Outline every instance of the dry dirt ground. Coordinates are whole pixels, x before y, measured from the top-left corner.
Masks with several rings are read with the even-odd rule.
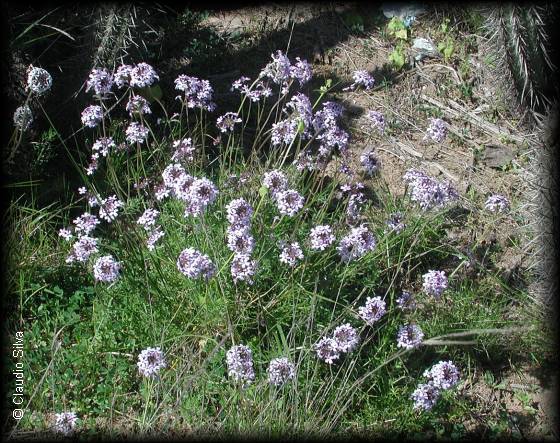
[[[527,166],[540,143],[538,132],[524,123],[525,114],[508,101],[500,83],[488,68],[488,53],[484,36],[471,33],[459,24],[455,30],[460,46],[456,48],[456,56],[447,61],[440,56],[424,60],[400,71],[391,69],[388,58],[395,44],[384,32],[387,20],[376,7],[356,7],[345,4],[296,4],[282,6],[272,5],[213,12],[203,23],[225,36],[240,36],[243,48],[236,58],[228,60],[229,73],[218,77],[230,82],[241,74],[254,75],[269,59],[271,53],[277,49],[285,50],[288,43],[290,59],[299,56],[312,62],[318,87],[327,78],[350,85],[352,70],[365,69],[376,78],[376,86],[372,91],[338,92],[331,97],[347,106],[345,126],[351,131],[351,162],[357,162],[362,151],[374,147],[382,164],[380,175],[372,180],[378,184],[385,183],[396,196],[405,192],[402,175],[410,167],[420,168],[435,176],[449,180],[458,188],[462,196],[468,195],[479,208],[490,193],[504,194],[514,203],[511,215],[492,225],[472,218],[461,231],[448,233],[457,243],[484,257],[492,247],[501,251],[495,267],[513,281],[529,267],[532,253],[526,200],[530,190],[530,176]],[[509,435],[524,438],[558,438],[555,398],[558,377],[539,368],[510,366],[504,370],[498,382],[490,383],[479,373],[467,382],[464,393],[478,406],[465,423],[466,428],[480,433],[507,417]],[[418,16],[412,27],[413,37],[437,38],[443,15],[442,10],[430,9]],[[443,144],[436,144],[423,140],[429,116],[440,115],[449,125],[449,132]],[[367,125],[365,114],[369,109],[384,113],[388,129],[383,136]],[[361,28],[354,32],[351,27],[357,16],[362,17]],[[472,93],[466,97],[460,91],[467,84]],[[464,199],[465,206],[473,209],[473,204]]]

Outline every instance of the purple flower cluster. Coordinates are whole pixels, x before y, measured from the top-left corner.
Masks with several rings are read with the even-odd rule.
[[[175,81],[175,89],[183,92],[185,102],[188,108],[196,108],[204,109],[210,112],[214,111],[217,105],[212,100],[213,89],[208,80],[203,80],[182,74]],[[177,99],[184,99],[180,95]]]
[[[303,208],[304,202],[304,197],[300,195],[297,191],[290,189],[278,192],[275,199],[279,211],[282,215],[286,215],[292,217]]]
[[[59,236],[62,237],[65,241],[69,241],[73,236],[72,231],[69,229],[65,228],[61,228],[58,233]]]
[[[31,110],[28,105],[22,105],[16,109],[13,115],[13,123],[23,131],[27,130],[33,121],[33,115]]]
[[[236,381],[241,381],[245,384],[251,383],[255,378],[252,357],[252,352],[249,347],[241,344],[229,349],[226,354],[226,361],[228,369],[228,376],[232,377]]]
[[[249,203],[245,199],[241,198],[233,199],[226,207],[227,213],[227,219],[229,223],[233,226],[238,227],[249,227],[251,219],[253,213],[253,209]]]
[[[510,206],[510,202],[505,196],[498,194],[493,195],[489,196],[485,203],[485,209],[486,209],[492,212],[503,212],[507,210]]]
[[[367,297],[365,305],[358,309],[358,313],[364,322],[371,326],[380,320],[386,312],[386,305],[385,301],[381,299],[381,297],[377,296],[372,298],[371,297]]]
[[[175,150],[171,158],[173,162],[174,161],[186,161],[190,162],[194,160],[194,156],[195,148],[192,142],[192,138],[183,138],[185,139],[178,140],[173,142],[173,147]]]
[[[73,222],[76,227],[76,231],[85,235],[89,234],[100,222],[97,217],[86,212],[80,216],[73,220]]]
[[[102,68],[94,68],[90,73],[87,81],[86,92],[89,92],[90,89],[94,89],[95,94],[102,96],[109,94],[114,83],[114,79],[113,74],[106,69]]]
[[[228,230],[227,245],[230,250],[236,254],[245,255],[249,255],[253,252],[254,246],[254,240],[253,236],[249,233],[249,227],[240,227],[230,226]]]
[[[116,147],[115,141],[110,137],[102,137],[96,141],[92,147],[93,154],[91,155],[96,156],[100,155],[105,157],[109,154],[110,150]]]
[[[397,333],[397,347],[402,347],[406,349],[412,349],[416,347],[420,346],[424,337],[424,334],[420,327],[414,324],[407,324],[400,327]]]
[[[245,281],[250,284],[253,284],[252,278],[256,270],[256,262],[251,259],[250,255],[244,254],[236,253],[232,259],[231,268],[231,274],[233,278],[234,283],[237,283],[239,281]]]
[[[307,138],[310,134],[310,130],[312,126],[313,118],[312,106],[310,100],[306,95],[301,93],[296,93],[286,105],[286,109],[291,109],[292,113],[290,117],[293,121],[294,119],[299,126],[300,121],[304,124],[303,136]]]
[[[416,307],[416,303],[412,294],[411,293],[407,291],[403,291],[401,295],[397,298],[396,302],[398,307],[403,311],[408,310],[412,310]]]
[[[360,340],[357,331],[349,323],[345,323],[334,329],[332,337],[322,337],[314,346],[314,350],[316,351],[318,358],[329,364],[331,364],[340,357],[340,353],[345,353],[353,351],[357,346]]]
[[[146,231],[151,231],[155,224],[156,220],[160,213],[158,210],[149,208],[145,210],[141,217],[138,218],[137,224],[141,225]]]
[[[242,121],[237,112],[228,112],[220,117],[218,117],[216,125],[221,132],[224,133],[233,131],[235,123],[241,123]]]
[[[120,267],[121,267],[119,262],[115,261],[113,257],[109,255],[98,258],[95,263],[93,269],[95,281],[106,282],[112,282],[117,280],[119,275]]]
[[[376,242],[375,238],[365,225],[361,225],[352,229],[349,234],[342,238],[337,249],[341,257],[342,261],[347,263],[364,255],[375,248]]]
[[[444,206],[457,199],[458,195],[457,191],[447,182],[439,182],[435,179],[418,170],[412,169],[408,169],[402,178],[409,184],[411,191],[410,190],[411,199],[419,204],[421,208],[425,210],[433,208],[439,208]]]
[[[425,384],[419,384],[414,392],[412,393],[411,398],[414,402],[414,409],[431,410],[436,403],[440,396],[441,392],[431,383]]]
[[[180,272],[189,278],[194,279],[202,276],[205,280],[209,280],[216,272],[216,267],[211,261],[209,257],[192,248],[185,248],[180,254],[177,261],[177,266]]]
[[[300,57],[296,57],[296,63],[290,67],[290,77],[297,79],[301,86],[308,82],[312,77],[312,69],[310,64],[305,60],[301,60]]]
[[[109,222],[113,221],[117,218],[119,209],[124,206],[124,203],[118,199],[116,195],[112,195],[106,199],[102,199],[100,203],[99,213],[99,217]]]
[[[78,240],[72,245],[71,253],[67,256],[66,261],[68,263],[72,263],[75,261],[82,262],[86,262],[91,255],[98,252],[97,243],[97,239],[90,237],[86,235],[78,236]]]
[[[54,428],[55,432],[60,433],[64,435],[68,435],[72,434],[75,429],[77,421],[77,416],[75,412],[64,412],[55,414],[55,419]]]
[[[384,133],[385,127],[385,119],[383,115],[383,114],[377,111],[371,110],[372,111],[368,111],[367,116],[371,123],[373,127],[377,129],[380,133]]]
[[[320,141],[322,145],[323,155],[325,155],[336,147],[343,153],[347,146],[349,138],[348,133],[338,126],[338,119],[342,116],[343,108],[340,104],[332,102],[324,102],[321,109],[315,113],[312,123],[315,138]]]
[[[271,142],[274,146],[278,145],[282,143],[289,145],[293,142],[297,134],[298,126],[297,120],[293,119],[289,119],[285,120],[282,120],[272,125],[271,136]]]
[[[151,113],[151,109],[146,99],[139,95],[133,95],[129,100],[126,105],[126,109],[129,113],[131,117],[135,115],[139,115],[140,116]]]
[[[88,127],[93,128],[97,126],[101,122],[103,118],[103,112],[101,107],[97,105],[90,105],[83,110],[81,114],[81,120],[84,125]]]
[[[267,188],[271,193],[274,198],[278,193],[287,189],[288,181],[284,173],[278,170],[274,170],[264,174],[263,182],[263,186]]]
[[[362,86],[368,90],[372,88],[375,82],[374,78],[365,70],[355,70],[352,75],[354,82],[350,86],[343,89],[344,91],[349,90],[355,90],[358,86]]]
[[[426,131],[426,136],[425,134],[424,139],[430,139],[438,143],[441,143],[445,137],[447,129],[445,121],[439,118],[430,118],[430,124]]]
[[[317,354],[318,358],[324,361],[329,364],[332,364],[336,360],[340,358],[340,350],[337,341],[333,338],[327,337],[323,337],[314,345],[314,349]]]
[[[138,357],[137,367],[141,375],[145,377],[152,377],[157,376],[161,369],[165,368],[167,365],[165,357],[163,353],[158,346],[153,348],[149,347],[141,352]]]
[[[140,62],[129,71],[129,86],[134,87],[142,88],[150,86],[157,80],[159,80],[159,77],[152,66],[144,62]],[[124,83],[126,80],[124,73],[129,69],[124,68],[121,74],[120,80]]]
[[[267,77],[271,79],[274,83],[285,86],[287,81],[290,77],[291,63],[288,57],[281,51],[277,50],[275,54],[271,54],[272,62],[269,62],[261,72],[260,71],[259,77]]]
[[[36,67],[30,67],[27,74],[27,88],[36,94],[41,95],[47,92],[51,88],[52,84],[52,78],[49,72],[44,69]]]
[[[374,175],[378,171],[380,166],[380,162],[378,158],[375,154],[373,149],[365,152],[361,154],[360,158],[360,162],[365,171],[367,175]]]
[[[458,383],[460,375],[458,370],[454,364],[450,361],[441,361],[424,372],[424,377],[428,378],[428,383],[422,383],[417,386],[416,390],[412,393],[411,398],[414,402],[414,409],[420,409],[426,411],[432,409],[441,395],[441,391],[449,389]]]
[[[426,293],[435,297],[435,298],[439,298],[443,292],[448,286],[448,280],[446,276],[444,271],[440,271],[430,270],[429,272],[423,275],[423,288]]]
[[[319,225],[311,229],[309,237],[310,239],[310,245],[311,249],[323,251],[335,241],[335,237],[330,226],[328,225]]]
[[[133,68],[134,67],[130,65],[124,64],[118,67],[114,75],[114,79],[115,83],[119,89],[129,85]]]
[[[276,358],[271,360],[267,369],[269,383],[276,386],[280,386],[284,384],[295,377],[295,369],[294,364],[289,361],[285,356],[281,358]]]
[[[302,260],[304,257],[302,250],[298,242],[292,242],[283,245],[281,254],[280,255],[280,261],[286,264],[291,267],[296,265],[298,260]]]
[[[390,232],[400,233],[406,226],[403,220],[404,218],[403,214],[399,212],[391,213],[389,218],[386,222],[387,227],[389,228]]]
[[[149,131],[143,124],[136,122],[131,122],[125,131],[126,135],[126,139],[130,144],[137,143],[142,144],[146,139],[148,135]]]
[[[158,226],[152,230],[149,234],[147,241],[147,244],[148,250],[153,251],[155,248],[155,243],[166,234],[160,229],[162,228]]]

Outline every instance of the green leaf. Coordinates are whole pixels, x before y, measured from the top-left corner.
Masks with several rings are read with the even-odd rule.
[[[402,29],[395,32],[395,37],[399,38],[400,39],[407,40],[407,31],[406,29]]]
[[[147,100],[151,103],[162,98],[162,91],[160,86],[158,85],[154,85],[156,86],[141,88],[139,91],[140,95],[141,95]]]
[[[267,195],[268,191],[266,187],[262,186],[259,189],[259,194],[261,197],[265,197]]]

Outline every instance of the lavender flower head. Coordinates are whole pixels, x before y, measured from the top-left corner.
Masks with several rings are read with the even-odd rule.
[[[135,87],[142,88],[150,86],[157,80],[159,80],[159,77],[152,66],[144,62],[141,62],[131,69],[130,74],[130,79],[129,83],[131,87]]]
[[[141,352],[138,357],[137,367],[141,375],[145,377],[153,377],[157,376],[161,369],[165,368],[167,364],[165,357],[163,353],[158,346],[153,348],[149,347]]]
[[[248,384],[252,382],[255,378],[254,368],[253,370],[252,352],[250,348],[244,345],[240,344],[229,349],[226,354],[226,362],[228,370],[228,376],[232,378],[236,381],[241,381]]]
[[[381,319],[386,312],[386,305],[385,301],[381,299],[381,297],[377,296],[372,298],[367,297],[365,305],[358,309],[358,313],[364,322],[371,326],[372,325]]]
[[[140,123],[136,122],[131,122],[125,131],[126,135],[126,139],[129,143],[133,144],[134,143],[138,143],[142,144],[146,139],[150,130]]]
[[[113,75],[107,69],[101,68],[94,68],[90,73],[87,83],[86,92],[89,92],[90,89],[93,89],[96,94],[101,96],[109,93],[114,83]]]
[[[13,115],[13,123],[23,131],[27,130],[33,121],[33,115],[31,110],[28,105],[24,105],[17,108],[16,109]]]
[[[151,231],[147,240],[147,244],[148,250],[153,251],[155,248],[155,243],[166,234],[160,229],[162,228],[158,226],[155,229]]]
[[[505,196],[498,194],[493,195],[489,196],[485,203],[485,209],[486,209],[492,212],[503,212],[507,210],[510,206],[510,202]]]
[[[298,260],[303,260],[304,256],[300,246],[298,242],[293,242],[287,244],[283,246],[282,251],[280,255],[280,261],[292,267],[296,265]]]
[[[416,307],[416,303],[413,296],[410,292],[406,291],[403,291],[401,295],[397,298],[396,302],[398,307],[402,310],[411,310],[415,308]]]
[[[253,209],[249,203],[245,199],[241,198],[233,199],[226,207],[227,213],[227,219],[230,224],[237,226],[245,226],[249,225],[251,221],[251,217],[253,213]]]
[[[110,150],[116,147],[115,141],[110,137],[101,137],[94,143],[92,147],[92,151],[105,157],[109,154]]]
[[[293,364],[285,357],[280,358],[276,358],[271,360],[267,369],[269,383],[279,387],[295,377],[295,368]]]
[[[439,298],[443,292],[448,286],[448,280],[446,276],[444,271],[438,271],[430,270],[429,272],[423,275],[423,288],[426,293],[435,297]]]
[[[216,104],[212,102],[213,89],[208,80],[203,80],[182,74],[175,81],[175,89],[184,92],[184,99],[188,108],[193,108],[197,107],[212,112],[216,108]],[[180,96],[176,98],[181,98]]]
[[[117,218],[119,209],[124,206],[124,203],[118,199],[116,195],[112,195],[106,199],[102,199],[100,203],[99,216],[100,218],[105,220],[108,222],[112,222]]]
[[[82,262],[86,262],[91,255],[98,252],[97,243],[97,239],[90,237],[86,235],[82,235],[72,246],[72,249],[69,255],[66,259],[66,263],[72,263],[75,261]]]
[[[100,222],[96,216],[92,215],[86,212],[80,216],[73,220],[73,222],[79,235],[83,234],[88,235]]]
[[[163,183],[168,189],[173,189],[180,185],[186,176],[187,175],[184,168],[180,164],[176,163],[172,163],[167,166],[162,173]]]
[[[438,143],[441,143],[445,137],[446,133],[446,125],[445,121],[439,118],[430,118],[430,124],[426,131],[426,136],[425,134],[424,139],[430,139]]]
[[[81,120],[84,125],[88,127],[93,128],[97,126],[101,122],[103,118],[103,113],[101,107],[97,105],[90,105],[83,110],[81,116]]]
[[[293,190],[287,190],[276,193],[276,201],[279,212],[283,215],[294,216],[299,210],[303,208],[304,202],[304,197],[300,195],[297,191]]]
[[[402,213],[398,212],[397,212],[390,214],[389,218],[386,222],[387,227],[389,228],[390,232],[400,233],[406,226],[403,221],[404,217]]]
[[[380,162],[378,158],[375,154],[373,150],[369,150],[361,154],[360,158],[360,162],[366,173],[370,176],[374,174],[379,170]]]
[[[62,433],[60,434],[68,435],[72,434],[75,428],[77,421],[77,416],[75,412],[64,412],[55,414],[55,418],[54,429],[57,433]]]
[[[249,284],[252,284],[253,282],[252,278],[256,270],[256,262],[247,254],[235,254],[235,255],[232,261],[230,270],[235,284],[239,281],[245,281]]]
[[[120,263],[114,260],[113,256],[107,255],[108,256],[103,256],[97,259],[95,263],[93,268],[94,276],[95,280],[102,282],[112,282],[118,279],[120,268]]]
[[[328,225],[319,225],[313,228],[312,228],[309,236],[311,249],[323,251],[335,241],[335,236],[333,235],[331,227]]]
[[[282,53],[284,52],[277,50],[275,54],[271,54],[273,61],[267,64],[264,68],[259,75],[259,77],[267,77],[271,79],[274,83],[279,84],[283,84],[290,76],[291,64],[287,56]]]
[[[441,183],[421,171],[413,169],[408,169],[402,178],[410,185],[410,193],[411,199],[419,204],[422,209],[427,210],[433,208],[439,208],[444,206],[457,199],[458,195],[457,191],[452,187],[450,183],[445,182]]]
[[[245,76],[241,76],[239,79],[234,81],[231,86],[230,91],[235,91],[233,90],[241,91],[245,91],[245,93],[248,89],[247,83],[250,81],[250,78]]]
[[[340,349],[337,341],[333,338],[323,337],[314,345],[314,350],[316,351],[318,358],[324,361],[329,364],[331,364],[340,357]]]
[[[440,396],[440,390],[435,386],[431,382],[426,384],[419,384],[416,390],[412,393],[411,398],[414,402],[414,409],[431,410],[436,403]]]
[[[375,249],[376,243],[375,238],[365,225],[360,225],[360,226],[353,228],[349,234],[342,238],[337,249],[343,262],[348,262],[361,257],[366,254],[366,253]]]
[[[383,114],[377,111],[371,110],[373,111],[368,111],[367,116],[371,123],[373,127],[377,129],[381,134],[384,133],[385,127],[385,120]]]
[[[289,145],[292,143],[296,136],[298,131],[298,122],[294,119],[288,119],[286,120],[282,120],[272,125],[271,140],[272,145],[276,146],[282,143]]]
[[[125,86],[128,86],[131,78],[131,74],[134,66],[123,64],[118,67],[115,73],[114,78],[115,83],[119,89]]]
[[[151,109],[146,99],[139,95],[133,95],[129,100],[126,105],[126,109],[129,113],[131,117],[135,115],[140,115],[151,114]]]
[[[70,229],[65,228],[61,228],[58,233],[58,235],[64,239],[66,241],[68,241],[73,237],[72,232]]]
[[[224,133],[233,131],[235,123],[241,123],[242,121],[236,112],[229,112],[219,117],[218,117],[216,125],[221,132]]]
[[[141,217],[137,220],[137,224],[141,225],[146,231],[150,231],[151,229],[155,224],[156,219],[159,215],[160,213],[158,210],[149,208],[145,210]]]
[[[274,170],[264,174],[263,182],[263,186],[270,190],[273,196],[280,192],[286,190],[288,182],[285,174],[278,170]]]
[[[310,64],[305,60],[301,60],[300,57],[295,57],[296,63],[290,67],[290,77],[298,80],[300,86],[302,86],[309,81],[312,77],[312,69]]]
[[[194,147],[191,138],[183,138],[185,139],[178,140],[173,142],[173,148],[175,149],[174,153],[172,157],[172,161],[180,161],[185,160],[190,162],[194,160],[195,145]]]
[[[228,232],[227,245],[229,249],[237,254],[251,254],[254,248],[254,239],[247,229],[244,227],[239,228],[229,229]]]
[[[456,385],[459,381],[460,375],[459,371],[452,361],[440,361],[424,372],[424,376],[438,389],[446,390]]]
[[[342,90],[352,90],[356,88],[361,85],[368,90],[373,87],[375,81],[373,77],[365,70],[355,70],[352,75],[354,83],[348,87]]]
[[[45,93],[51,88],[52,84],[52,78],[49,72],[44,69],[36,67],[32,67],[28,70],[27,79],[27,88],[38,95],[41,95]]]
[[[333,338],[337,343],[339,351],[344,353],[353,351],[357,346],[359,342],[359,336],[355,328],[354,328],[348,323],[339,326],[334,330],[333,334]]]
[[[211,261],[209,257],[192,248],[185,248],[180,254],[177,261],[177,266],[180,272],[189,278],[194,279],[202,276],[205,280],[209,280],[216,272],[216,267]]]
[[[407,324],[400,327],[397,334],[397,347],[402,347],[406,349],[412,349],[419,346],[422,342],[424,335],[423,331],[417,325],[413,324]]]

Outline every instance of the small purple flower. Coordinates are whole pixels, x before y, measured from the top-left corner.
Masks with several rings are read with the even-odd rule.
[[[185,248],[180,254],[177,261],[177,266],[180,272],[186,276],[193,279],[197,278],[201,276],[206,280],[208,280],[216,273],[216,267],[211,261],[209,257],[192,248]]]
[[[83,110],[81,116],[81,120],[84,125],[88,127],[93,128],[97,126],[101,122],[103,118],[103,113],[101,107],[97,105],[90,105]]]
[[[123,207],[124,203],[118,199],[116,195],[112,195],[106,199],[102,199],[100,203],[99,216],[102,219],[106,220],[107,222],[111,222],[115,220],[118,215],[119,208]]]
[[[192,142],[192,138],[183,138],[185,139],[178,140],[173,142],[173,147],[175,150],[173,155],[171,158],[172,161],[188,161],[190,162],[194,160],[195,147]]]
[[[71,263],[75,261],[82,262],[86,262],[91,255],[98,252],[97,243],[97,239],[85,235],[80,237],[79,237],[77,241],[72,245],[72,249],[66,260],[67,263]]]
[[[197,107],[212,112],[216,108],[216,104],[212,102],[213,89],[208,80],[203,80],[182,74],[175,81],[175,89],[183,92],[185,102],[188,108],[193,108]],[[181,98],[180,96],[176,98]]]
[[[136,122],[131,122],[125,131],[126,135],[126,140],[130,143],[138,143],[142,144],[146,139],[150,130],[140,123]]]
[[[124,64],[125,65],[120,65],[117,69],[115,73],[114,78],[115,83],[119,89],[125,86],[128,86],[130,82],[132,70],[133,70],[133,66]]]
[[[333,338],[337,343],[339,351],[344,353],[353,351],[357,346],[360,339],[356,329],[352,327],[348,322],[344,324],[339,326],[333,331]]]
[[[356,89],[360,85],[365,87],[365,89],[370,90],[373,86],[375,81],[373,77],[365,70],[356,70],[352,75],[354,83],[348,87],[347,87],[342,90],[352,90]]]
[[[32,67],[28,70],[27,77],[27,88],[38,95],[41,95],[45,93],[51,88],[52,84],[52,78],[49,72],[44,69],[36,67]]]
[[[439,298],[443,292],[448,286],[448,280],[446,276],[444,271],[438,271],[430,270],[429,272],[423,275],[423,288],[426,293],[435,297]]]
[[[430,139],[438,143],[441,143],[445,137],[446,133],[446,122],[439,118],[430,118],[430,124],[426,131],[426,136],[425,134],[424,139]]]
[[[286,189],[288,184],[288,180],[283,172],[277,170],[273,170],[264,174],[263,182],[263,186],[270,190],[273,196],[282,191]]]
[[[55,414],[55,418],[54,429],[57,433],[60,433],[64,435],[69,435],[74,432],[77,421],[77,416],[75,412],[63,412]]]
[[[378,158],[375,154],[373,150],[369,150],[361,154],[360,159],[361,164],[364,169],[369,176],[373,175],[379,170],[380,162]]]
[[[295,368],[293,364],[285,357],[280,358],[276,358],[271,360],[267,369],[269,383],[278,386],[285,384],[289,380],[293,379],[295,376]]]
[[[433,383],[434,386],[439,389],[446,390],[456,385],[459,381],[460,375],[459,371],[452,361],[440,361],[429,369],[425,371],[423,375],[428,378],[429,382]]]
[[[110,93],[112,87],[114,83],[113,74],[106,69],[102,68],[94,68],[90,73],[88,78],[87,85],[85,92],[89,92],[90,88],[94,90],[95,94],[102,96]]]
[[[249,90],[247,86],[241,91],[253,102],[258,102],[261,98],[266,97],[264,98],[272,96],[272,91],[270,87],[266,86],[262,81],[256,83],[253,89]]]
[[[276,193],[276,201],[279,212],[283,215],[294,216],[297,212],[303,208],[304,202],[304,197],[300,195],[297,191],[293,190],[287,190]]]
[[[19,106],[15,111],[13,115],[13,123],[23,131],[27,130],[33,121],[33,115],[31,110],[28,105]]]
[[[155,224],[156,220],[160,213],[158,210],[149,208],[145,210],[141,217],[137,220],[137,224],[141,225],[146,231],[150,231]]]
[[[184,168],[178,163],[174,163],[169,165],[163,170],[162,176],[165,187],[169,189],[173,189],[179,185],[185,177],[187,175]]]
[[[294,119],[290,119],[286,120],[283,120],[273,124],[272,126],[271,139],[271,143],[275,146],[283,143],[287,145],[291,144],[297,135],[298,125],[297,121]]]
[[[86,235],[90,233],[100,223],[99,219],[95,216],[86,212],[72,221],[75,224],[78,235],[84,234]]]
[[[230,224],[237,226],[246,226],[250,224],[252,215],[253,213],[253,209],[249,203],[245,199],[241,198],[233,199],[226,207],[227,213],[227,219]]]
[[[267,77],[271,79],[274,83],[279,84],[283,84],[289,79],[290,75],[291,68],[291,64],[287,56],[283,54],[283,52],[277,49],[276,54],[271,55],[273,61],[267,64],[264,68],[259,75],[259,77]]]
[[[245,76],[242,76],[237,80],[233,82],[230,90],[232,91],[236,90],[241,91],[247,90],[245,89],[248,88],[247,84],[250,80],[250,78]]]
[[[133,95],[129,100],[126,105],[126,109],[129,113],[131,117],[135,115],[140,115],[151,114],[151,109],[146,99],[139,95]]]
[[[386,305],[385,301],[381,299],[381,297],[377,296],[372,298],[367,297],[365,305],[358,309],[358,313],[364,322],[371,326],[380,320],[386,312]]]
[[[309,81],[312,77],[312,69],[310,64],[305,60],[301,60],[300,57],[295,57],[296,63],[290,67],[290,77],[298,80],[300,86],[302,86]]]
[[[422,209],[427,210],[433,208],[439,208],[444,206],[457,199],[458,195],[457,191],[447,182],[441,183],[421,171],[413,169],[408,169],[403,177],[404,181],[408,183],[410,187],[410,193],[411,199],[419,204]]]
[[[312,126],[313,118],[312,105],[308,97],[305,94],[299,93],[293,96],[290,101],[286,104],[286,108],[294,110],[291,117],[296,119],[297,122],[301,121],[304,125],[303,135],[307,137]]]
[[[365,225],[361,225],[352,229],[349,234],[342,238],[337,249],[343,262],[348,262],[361,257],[366,254],[366,253],[375,249],[376,243],[375,238]]]
[[[397,347],[402,347],[406,349],[412,349],[419,346],[422,342],[424,335],[423,331],[417,325],[413,324],[407,324],[400,327],[397,334]]]
[[[120,263],[114,260],[114,258],[110,255],[106,255],[108,256],[103,256],[97,259],[93,267],[94,277],[96,281],[105,282],[112,282],[118,279],[120,268]]]
[[[304,256],[300,246],[298,242],[294,242],[286,244],[282,247],[282,251],[280,255],[280,261],[292,267],[296,265],[298,260],[303,260]]]
[[[335,241],[335,236],[333,235],[331,227],[328,225],[319,225],[311,229],[309,237],[310,237],[310,243],[311,249],[323,251]]]
[[[228,234],[227,243],[228,249],[237,254],[244,254],[248,255],[251,254],[254,248],[254,239],[247,229],[246,229],[242,228],[228,230]]]
[[[440,396],[440,390],[431,383],[426,384],[419,384],[416,390],[412,393],[411,398],[414,402],[414,409],[431,410],[436,403]]]
[[[337,342],[334,338],[322,337],[314,346],[314,350],[316,351],[318,358],[324,361],[329,364],[331,364],[340,357],[340,350]]]
[[[141,352],[138,357],[137,367],[141,375],[145,377],[153,377],[157,376],[161,369],[165,368],[167,365],[165,357],[163,353],[159,347],[153,348],[149,347]]]
[[[203,207],[202,203],[194,202],[193,197],[191,193],[191,189],[194,182],[196,180],[195,177],[185,173],[177,178],[172,189],[172,194],[179,199],[183,200],[188,204],[196,203],[202,211]]]
[[[371,123],[373,127],[377,129],[381,134],[384,132],[385,128],[385,120],[383,114],[377,111],[371,110],[373,111],[368,111],[367,116]]]
[[[510,206],[510,202],[505,196],[498,194],[493,195],[489,196],[485,203],[485,209],[486,209],[492,212],[503,212],[507,210]]]
[[[229,349],[226,354],[226,362],[228,370],[228,376],[236,381],[240,381],[246,384],[250,384],[255,379],[255,375],[253,367],[252,352],[250,348],[244,345],[240,344]]]
[[[144,62],[143,62],[136,65],[130,72],[130,80],[129,82],[131,87],[135,87],[142,88],[150,86],[157,80],[159,80],[159,77],[152,66]]]
[[[61,228],[58,233],[58,235],[64,239],[66,241],[68,241],[73,237],[72,232],[70,229],[65,228]]]
[[[104,157],[105,157],[109,154],[110,150],[116,147],[115,141],[110,137],[102,137],[93,144],[92,149],[93,153],[98,153]]]
[[[231,268],[230,268],[234,283],[236,283],[239,281],[245,281],[249,284],[252,284],[253,282],[252,278],[256,270],[256,262],[247,254],[235,254],[231,264]]]
[[[236,112],[229,112],[219,117],[218,117],[216,125],[221,132],[224,133],[233,131],[235,123],[241,123],[242,121]]]
[[[204,208],[214,202],[218,194],[218,190],[214,184],[207,178],[203,177],[194,180],[190,188],[191,201],[192,200]]]
[[[416,307],[416,303],[411,293],[407,291],[403,291],[401,295],[397,298],[396,302],[398,307],[402,310],[412,310]]]
[[[386,222],[387,227],[389,228],[390,232],[393,232],[397,234],[401,232],[406,226],[404,223],[404,218],[403,214],[399,212],[391,213],[389,218]]]
[[[155,248],[155,243],[166,234],[160,229],[162,228],[158,226],[150,232],[149,236],[147,240],[147,244],[148,250],[153,251]]]

